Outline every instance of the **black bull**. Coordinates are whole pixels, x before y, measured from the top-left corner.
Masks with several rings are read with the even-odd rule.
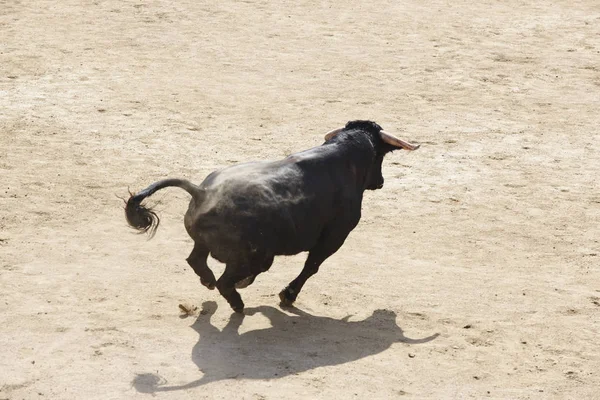
[[[144,199],[161,189],[173,186],[184,188],[192,197],[184,219],[185,228],[195,244],[187,261],[200,278],[201,283],[210,289],[216,288],[235,311],[242,312],[244,304],[236,288],[243,288],[252,283],[257,275],[269,269],[276,255],[291,255],[306,251],[310,252],[302,271],[279,295],[283,305],[291,305],[309,277],[315,274],[323,262],[340,248],[349,234],[359,222],[364,190],[377,190],[383,186],[382,161],[387,153],[400,148],[411,150],[419,148],[384,132],[376,123],[368,121],[350,121],[345,127],[329,132],[323,145],[291,155],[280,161],[246,163],[229,167],[212,173],[198,186],[182,179],[168,179],[157,182],[129,198],[125,208],[128,224],[138,230],[153,235],[159,224],[159,218],[151,209],[141,204]],[[222,276],[217,280],[207,264],[208,254],[227,265]]]

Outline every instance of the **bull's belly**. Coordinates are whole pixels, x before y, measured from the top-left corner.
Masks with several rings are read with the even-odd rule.
[[[205,218],[197,224],[192,236],[196,240],[200,240],[210,251],[214,258],[223,263],[236,262],[247,259],[251,259],[257,254],[277,256],[278,255],[293,255],[311,250],[317,242],[321,231],[319,227],[306,224],[297,226],[286,221],[269,220],[271,221],[250,219],[233,223],[224,219],[216,218]]]

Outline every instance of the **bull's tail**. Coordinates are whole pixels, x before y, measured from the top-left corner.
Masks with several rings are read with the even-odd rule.
[[[129,225],[141,233],[148,233],[151,239],[153,237],[159,225],[160,221],[159,217],[151,208],[141,204],[143,200],[150,196],[157,191],[167,187],[178,187],[183,189],[189,193],[192,197],[196,197],[199,193],[201,189],[187,180],[177,179],[165,179],[157,182],[153,184],[136,194],[132,194],[126,203],[125,210],[126,219]]]

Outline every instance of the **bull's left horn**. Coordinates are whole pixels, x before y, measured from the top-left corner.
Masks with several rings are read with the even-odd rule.
[[[381,130],[380,132],[380,136],[383,141],[393,146],[404,149],[412,151],[418,149],[420,146],[420,144],[414,145],[398,138],[391,134]]]
[[[343,130],[344,130],[344,127],[343,127],[328,131],[330,132],[326,133],[325,138],[326,141],[334,137],[338,134]]]

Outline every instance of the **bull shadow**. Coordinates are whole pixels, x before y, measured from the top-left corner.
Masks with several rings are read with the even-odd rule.
[[[314,316],[296,308],[287,309],[293,316],[271,306],[247,308],[244,314],[233,314],[225,327],[221,331],[212,325],[210,320],[217,307],[216,302],[208,301],[203,304],[203,312],[191,327],[201,336],[193,349],[191,357],[203,374],[198,380],[179,385],[170,385],[161,376],[150,373],[137,375],[132,383],[138,392],[149,393],[189,389],[212,382],[230,379],[274,379],[324,366],[332,366],[350,362],[386,351],[393,343],[422,344],[433,340],[440,334],[436,334],[420,339],[405,338],[402,330],[396,323],[396,314],[388,310],[376,310],[367,318],[361,321],[349,321],[350,316],[338,320],[327,317]],[[239,333],[245,316],[260,313],[270,320],[272,327]]]

